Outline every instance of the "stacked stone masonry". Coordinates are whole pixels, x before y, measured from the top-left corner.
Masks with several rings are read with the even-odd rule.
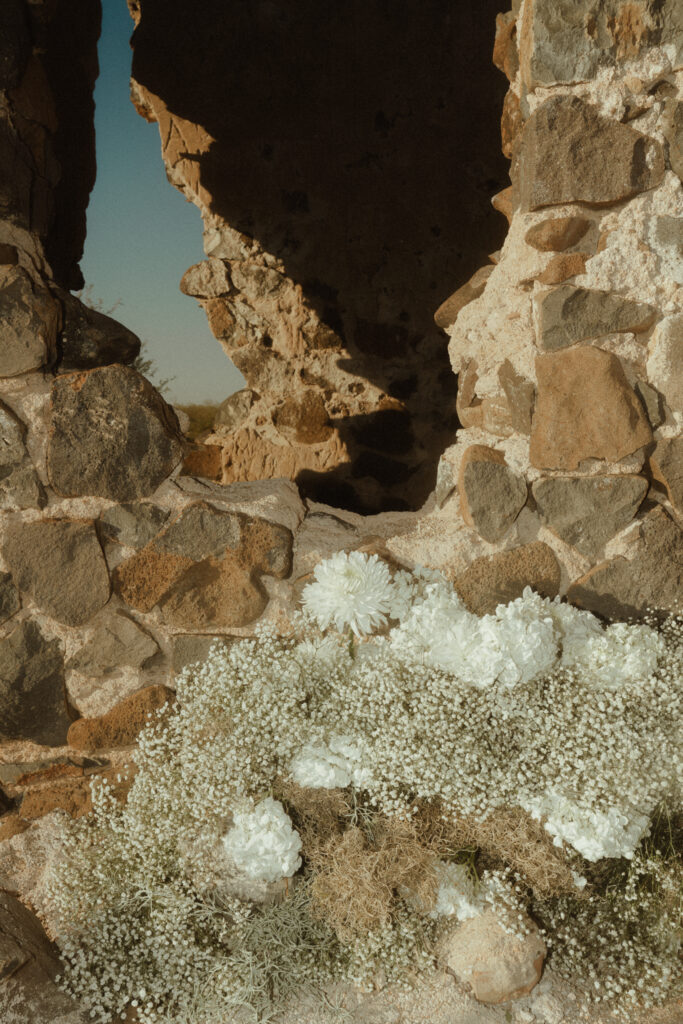
[[[62,35],[77,4],[12,1],[0,11],[1,108],[0,253],[0,841],[0,888],[12,877],[27,900],[35,882],[17,882],[16,865],[52,812],[87,813],[92,775],[117,779],[148,716],[173,697],[173,675],[205,656],[211,644],[250,634],[258,622],[285,623],[315,563],[338,549],[378,551],[396,564],[433,566],[448,574],[471,609],[483,615],[531,586],[550,598],[559,594],[608,618],[677,610],[683,594],[683,312],[681,102],[683,28],[677,2],[527,0],[499,19],[494,58],[511,80],[503,115],[504,152],[512,159],[510,192],[497,204],[511,215],[503,250],[441,306],[435,320],[449,334],[460,427],[441,457],[435,489],[421,510],[361,515],[305,499],[291,479],[306,465],[301,452],[311,450],[316,473],[340,458],[342,442],[329,420],[337,383],[290,389],[290,372],[315,374],[343,351],[280,265],[251,238],[207,219],[208,260],[186,273],[182,289],[201,300],[218,335],[252,357],[248,387],[224,405],[221,480],[188,473],[188,446],[172,407],[131,367],[140,343],[124,326],[87,308],[75,295],[88,181],[70,175],[76,157],[85,168],[92,157],[92,103],[73,100],[65,122],[54,112],[69,107],[68,88],[91,95],[98,23],[85,17],[74,40],[76,72],[66,87],[50,57],[50,38]],[[190,184],[182,147],[204,144],[193,125],[168,117],[165,157],[173,179],[202,203],[202,183]],[[397,411],[390,431],[400,444],[402,409],[383,403],[366,380],[369,406],[347,405],[347,412]],[[294,460],[268,455],[268,431],[255,430],[264,411]],[[162,122],[163,104],[134,83],[136,102]],[[69,181],[73,222],[55,212]],[[263,350],[267,320],[273,352]]]

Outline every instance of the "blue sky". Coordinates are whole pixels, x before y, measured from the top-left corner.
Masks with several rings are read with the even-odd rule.
[[[157,367],[158,378],[176,377],[167,392],[171,402],[219,401],[243,385],[243,379],[209,331],[205,315],[195,300],[180,293],[178,284],[187,267],[203,258],[201,214],[166,180],[157,125],[148,124],[136,112],[128,97],[131,56],[129,41],[134,27],[125,0],[103,0],[103,22],[99,50],[100,73],[95,87],[97,176],[87,211],[87,235],[81,267],[93,298],[100,300],[105,311],[120,299],[120,303],[112,315],[138,334]]]

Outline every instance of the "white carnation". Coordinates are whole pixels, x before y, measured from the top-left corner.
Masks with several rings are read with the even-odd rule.
[[[223,840],[226,851],[239,869],[250,878],[272,883],[284,877],[291,877],[301,865],[300,851],[302,846],[300,836],[292,827],[292,823],[280,802],[268,797],[256,805],[252,811],[235,812],[233,826]]]
[[[430,912],[430,917],[435,918],[442,916],[455,916],[459,922],[479,915],[484,910],[484,900],[476,891],[470,873],[463,864],[451,864],[439,860],[436,870],[439,886],[435,908]]]
[[[312,788],[344,788],[352,784],[358,788],[362,788],[367,785],[371,778],[369,770],[363,766],[363,745],[349,736],[334,736],[329,743],[309,744],[294,758],[291,767],[292,778],[300,786]]]
[[[555,845],[560,846],[564,840],[589,861],[596,861],[607,857],[632,859],[636,847],[649,828],[649,815],[644,814],[629,806],[611,807],[605,812],[582,807],[556,791],[549,791],[544,797],[524,800],[521,805],[536,819],[547,818],[544,828],[554,837]]]
[[[657,668],[657,663],[664,650],[664,642],[657,632],[645,625],[629,625],[625,623],[616,623],[587,636],[572,638],[571,642],[564,645],[562,663],[578,672],[584,681],[594,688],[613,690],[649,678]]]
[[[303,590],[302,603],[305,610],[317,623],[322,630],[333,624],[340,633],[349,626],[358,638],[385,624],[390,609],[391,591],[391,577],[388,566],[375,555],[353,551],[349,553],[339,552],[319,564],[314,571],[315,581],[308,584]]]

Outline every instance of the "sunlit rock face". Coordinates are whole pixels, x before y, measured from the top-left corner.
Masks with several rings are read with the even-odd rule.
[[[436,460],[456,428],[455,381],[448,362],[445,337],[432,321],[433,310],[501,245],[504,221],[491,207],[489,197],[507,184],[506,163],[501,155],[497,115],[503,99],[502,78],[490,64],[498,0],[487,0],[475,6],[440,0],[411,0],[400,7],[378,0],[338,4],[268,0],[252,4],[205,0],[190,8],[175,0],[130,0],[134,20],[132,97],[142,115],[158,122],[168,177],[202,211],[207,262],[191,268],[180,287],[203,304],[212,330],[245,378],[254,398],[239,422],[223,427],[212,440],[223,448],[223,482],[283,475],[295,479],[309,496],[360,510],[418,507],[434,486]]]

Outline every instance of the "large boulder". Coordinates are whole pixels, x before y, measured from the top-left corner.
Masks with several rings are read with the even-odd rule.
[[[87,372],[67,374],[54,381],[52,396],[51,428],[47,459],[49,476],[55,491],[64,496],[96,495],[124,503],[152,494],[180,462],[185,448],[176,415],[149,382],[131,367],[112,365]]]
[[[60,319],[60,307],[45,286],[35,284],[25,270],[18,266],[5,266],[0,268],[0,377],[12,377],[51,364],[55,357],[57,333]]]

